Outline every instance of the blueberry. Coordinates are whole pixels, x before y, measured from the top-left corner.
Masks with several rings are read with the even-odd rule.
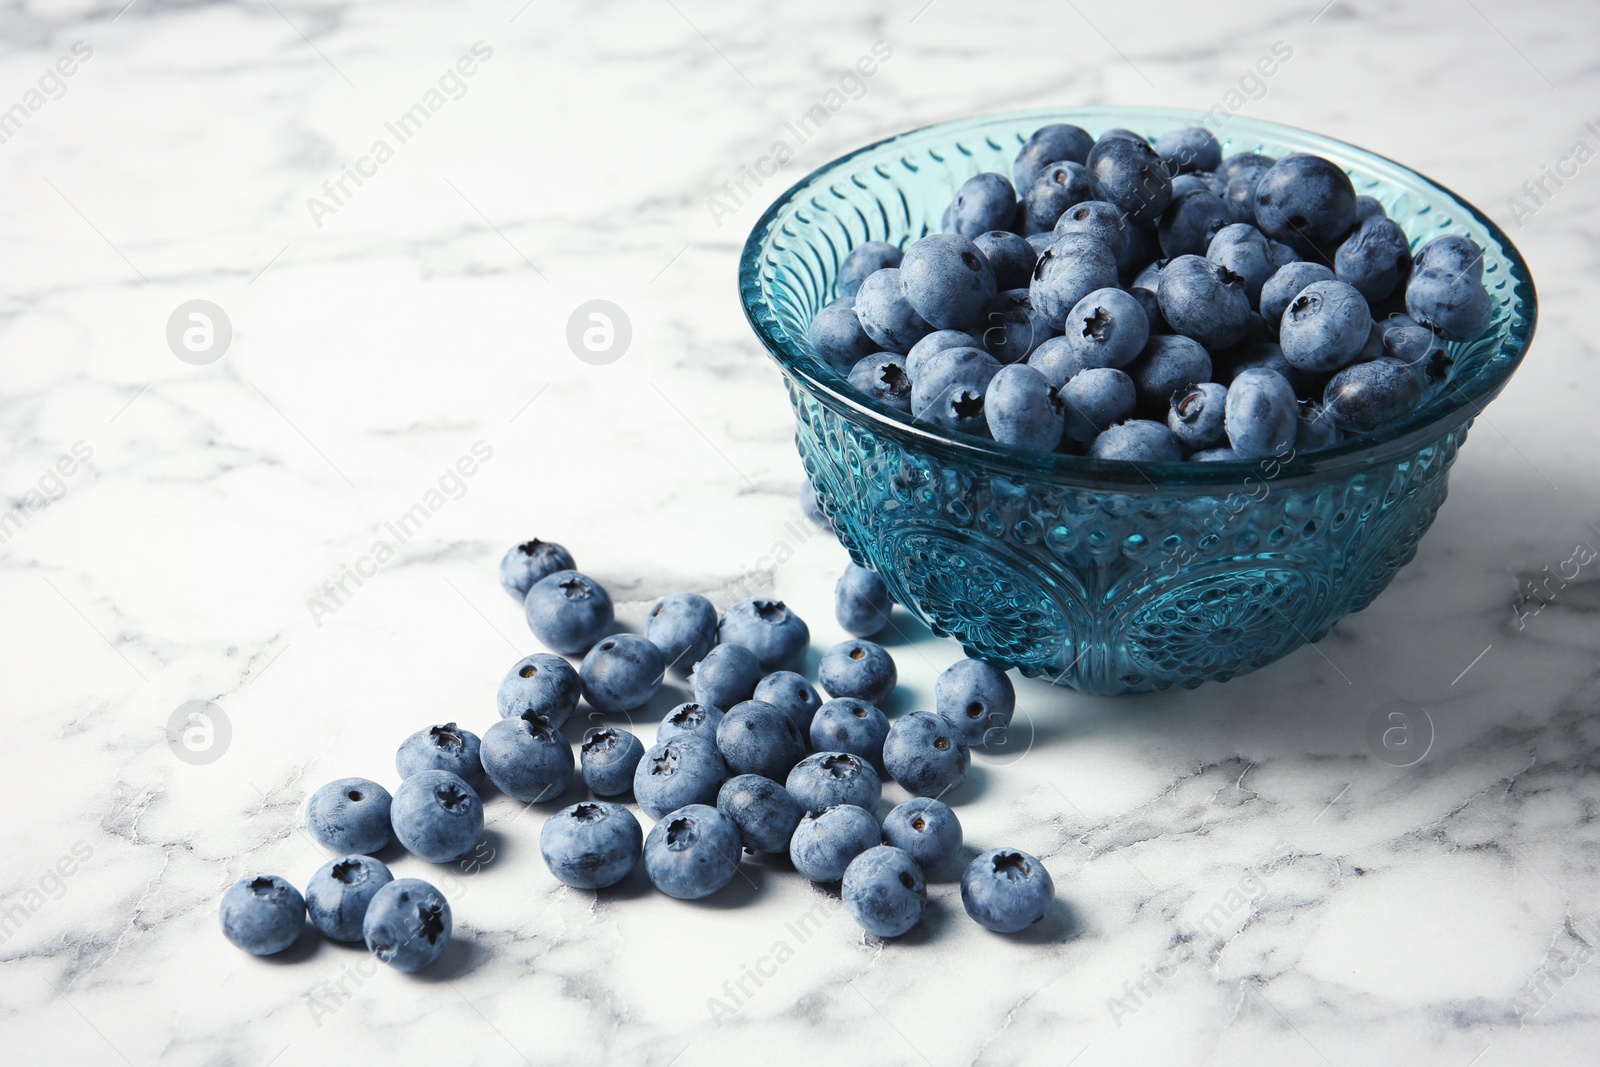
[[[1317,376],[1293,367],[1283,356],[1281,347],[1273,342],[1260,342],[1229,350],[1220,357],[1214,380],[1229,385],[1243,370],[1256,369],[1272,370],[1284,376],[1299,392],[1304,391],[1301,385],[1309,386]]]
[[[631,788],[637,768],[644,755],[644,747],[637,735],[619,728],[607,727],[595,731],[582,743],[580,752],[581,774],[587,788],[596,796],[616,796],[628,792]]]
[[[989,262],[995,275],[998,290],[1002,292],[1010,289],[1027,287],[1038,255],[1024,237],[1005,230],[994,230],[973,237],[973,243]]]
[[[618,634],[603,639],[584,657],[580,670],[585,696],[591,706],[602,713],[615,713],[631,711],[647,703],[660,689],[665,671],[665,663],[658,647],[646,638],[631,634]]]
[[[1416,253],[1414,266],[1417,271],[1441,273],[1448,275],[1463,275],[1481,283],[1483,268],[1483,253],[1477,244],[1470,239],[1460,235],[1444,234],[1428,241]]]
[[[562,657],[546,653],[536,653],[520,660],[507,671],[497,692],[497,706],[501,718],[516,717],[530,711],[542,716],[558,729],[565,724],[575,710],[582,693],[582,683],[577,671]]]
[[[1256,165],[1243,170],[1226,180],[1222,191],[1218,194],[1222,199],[1232,222],[1255,224],[1255,194],[1261,178],[1270,170],[1270,165]]]
[[[253,955],[266,956],[285,950],[297,940],[305,924],[306,904],[300,892],[283,878],[273,875],[242,878],[223,895],[220,908],[221,929],[230,942]]]
[[[1135,277],[1146,264],[1163,258],[1160,248],[1159,237],[1153,225],[1132,224],[1128,226],[1128,238],[1125,251],[1118,255],[1119,278],[1127,280]]]
[[[1136,275],[1131,288],[1137,297],[1137,290],[1144,290],[1153,295],[1159,292],[1160,271],[1167,260],[1159,259],[1144,265]]]
[[[764,672],[798,667],[803,663],[810,639],[809,630],[805,622],[781,601],[764,598],[754,598],[734,603],[723,615],[719,627],[719,640],[724,644],[739,645],[754,653]]]
[[[882,631],[890,620],[893,602],[884,580],[874,572],[852,562],[848,564],[835,586],[835,617],[841,628],[857,637],[873,637]]]
[[[611,627],[614,617],[612,601],[605,589],[592,579],[574,570],[557,572],[542,579],[531,588],[525,601],[525,614],[530,628],[536,637],[552,651],[566,655],[580,655],[587,652]]]
[[[704,898],[725,887],[738,873],[740,839],[736,824],[713,807],[705,804],[689,804],[665,815],[651,830],[644,844],[645,872],[657,889],[677,899],[691,900]]]
[[[826,306],[819,310],[810,323],[807,334],[816,358],[839,374],[845,374],[861,359],[865,358],[877,350],[879,345],[864,330],[854,308],[841,301]]]
[[[1372,333],[1373,322],[1366,301],[1355,288],[1341,280],[1314,282],[1307,286],[1290,302],[1279,324],[1279,343],[1285,357],[1291,365],[1308,371],[1327,372],[1343,367],[1356,358]]]
[[[717,643],[718,616],[711,602],[699,594],[683,592],[660,598],[652,605],[644,625],[644,637],[656,646],[666,667],[686,675]]]
[[[1413,411],[1421,399],[1421,380],[1406,364],[1386,358],[1353,365],[1335,374],[1326,387],[1324,401],[1329,413],[1339,422],[1361,431],[1371,431],[1393,423]]]
[[[1188,457],[1190,462],[1237,462],[1245,459],[1230,447],[1217,447],[1194,452]]]
[[[1296,251],[1287,245],[1269,238],[1268,243],[1269,256],[1276,270],[1289,263],[1302,261],[1303,257]]]
[[[1339,279],[1353,285],[1370,303],[1386,299],[1399,287],[1410,271],[1412,262],[1408,239],[1399,225],[1383,216],[1375,216],[1360,222],[1348,238],[1339,246],[1334,259],[1334,266]]]
[[[1023,229],[1029,234],[1052,232],[1062,214],[1076,205],[1091,199],[1093,195],[1087,168],[1077,162],[1059,161],[1049,165],[1023,192]]]
[[[999,362],[981,349],[957,348],[937,352],[925,360],[914,380],[912,395],[912,412],[915,419],[949,430],[954,430],[985,437],[988,431],[983,408],[983,399],[990,381],[1000,368]]]
[[[1013,175],[1015,189],[1028,189],[1046,171],[1050,164],[1066,161],[1084,165],[1094,144],[1094,138],[1086,131],[1074,125],[1062,123],[1041,126],[1025,141],[1014,162]]]
[[[1078,373],[1056,391],[1065,411],[1065,432],[1068,438],[1081,444],[1088,444],[1113,425],[1130,417],[1136,409],[1137,395],[1135,383],[1124,371],[1114,368],[1091,368]]]
[[[1200,342],[1180,334],[1151,336],[1137,362],[1128,369],[1136,388],[1140,405],[1153,414],[1159,412],[1164,419],[1173,393],[1192,384],[1212,380],[1213,365],[1209,355]]]
[[[1258,305],[1264,284],[1276,270],[1270,258],[1267,239],[1252,224],[1236,223],[1222,227],[1212,239],[1205,252],[1206,258],[1221,265],[1244,279],[1247,295],[1252,307]]]
[[[1017,933],[1042,920],[1049,914],[1054,902],[1054,887],[1052,877],[1037,858],[1025,852],[1011,849],[993,849],[979,855],[968,865],[961,879],[961,898],[967,913],[982,926],[1000,933]]]
[[[738,644],[721,644],[714,647],[692,670],[690,680],[696,702],[721,709],[730,707],[750,697],[763,674],[762,666],[754,653]]]
[[[476,791],[457,775],[441,770],[426,770],[406,778],[395,792],[391,809],[391,818],[394,835],[403,847],[415,855],[435,863],[449,863],[467,854],[480,841],[484,823],[483,807]],[[500,720],[514,724],[522,720]]]
[[[801,484],[797,495],[801,510],[805,517],[816,526],[825,530],[830,529],[830,525],[819,504],[815,488],[808,480],[803,480]]]
[[[1033,306],[1029,288],[1020,288],[998,294],[985,308],[981,333],[984,348],[1001,364],[1014,364],[1026,359],[1043,343],[1056,335],[1057,331]]]
[[[316,872],[306,886],[305,905],[312,925],[331,940],[357,943],[363,939],[363,919],[373,897],[382,887],[393,880],[392,874],[383,863],[367,855],[351,854],[329,862]]]
[[[1206,192],[1219,197],[1224,195],[1213,187],[1203,176],[1193,173],[1174,175],[1172,181],[1172,203],[1176,203],[1184,195],[1193,192]],[[1173,209],[1169,203],[1168,214]]]
[[[1219,170],[1221,176],[1230,180],[1248,170],[1258,168],[1263,170],[1268,169],[1277,162],[1275,158],[1249,151],[1242,151],[1228,156],[1223,160]]]
[[[867,932],[881,938],[897,937],[908,932],[920,921],[926,905],[926,886],[918,865],[907,852],[890,846],[878,845],[858,855],[847,867],[842,878],[841,897],[852,918]]]
[[[984,745],[1002,736],[1012,720],[1015,709],[1015,692],[1012,682],[1004,672],[981,660],[965,659],[956,662],[940,674],[935,683],[935,710],[963,735],[968,745],[973,747]]]
[[[1296,439],[1298,424],[1298,402],[1293,388],[1283,375],[1268,369],[1249,369],[1236,375],[1227,391],[1225,402],[1225,427],[1229,444],[1239,455],[1249,458],[1275,456],[1289,449]]]
[[[1356,219],[1356,195],[1348,175],[1331,161],[1315,155],[1296,153],[1279,160],[1259,179],[1255,194],[1255,220],[1259,229],[1269,237],[1287,244],[1305,257],[1331,261],[1339,244],[1354,226]]]
[[[1358,195],[1356,199],[1356,217],[1358,223],[1372,217],[1386,217],[1386,212],[1381,202],[1370,196]]]
[[[1408,365],[1426,381],[1441,380],[1446,376],[1451,360],[1444,346],[1432,331],[1423,326],[1396,324],[1379,328],[1383,355]]]
[[[1173,331],[1160,311],[1159,300],[1155,288],[1135,287],[1128,291],[1138,302],[1145,315],[1150,334],[1171,334]]]
[[[1224,416],[1227,388],[1215,382],[1202,382],[1174,392],[1167,419],[1168,429],[1184,448],[1191,450],[1202,450],[1217,446],[1225,439]]]
[[[1138,299],[1120,288],[1102,288],[1086,294],[1074,307],[1067,317],[1063,334],[1069,347],[1080,354],[1080,360],[1085,367],[1125,367],[1139,357],[1150,336],[1149,319]]]
[[[890,728],[889,721],[882,711],[874,705],[854,698],[836,698],[823,704],[812,721],[809,733],[812,747],[819,751],[847,752],[862,757],[877,766],[882,766],[884,742]]]
[[[1222,164],[1222,153],[1220,144],[1210,131],[1201,126],[1191,126],[1167,131],[1156,141],[1155,148],[1158,155],[1169,163],[1174,173],[1186,173],[1194,171],[1216,171]]]
[[[547,867],[556,878],[567,885],[582,889],[599,889],[617,884],[635,867],[641,853],[643,834],[637,818],[626,808],[616,803],[589,801],[567,806],[546,821],[540,833],[540,850]]]
[[[1297,452],[1305,452],[1332,446],[1341,439],[1342,433],[1336,419],[1324,404],[1301,401],[1297,432],[1294,446]]]
[[[1183,459],[1181,447],[1164,424],[1148,420],[1130,420],[1109,428],[1097,436],[1090,445],[1089,453],[1093,458],[1145,462],[1177,462]]]
[[[1455,274],[1432,268],[1415,270],[1405,289],[1406,311],[1421,325],[1425,326],[1447,340],[1465,341],[1474,339],[1486,330],[1492,317],[1492,302],[1485,287],[1468,272]]]
[[[388,883],[378,890],[369,903],[363,922],[363,938],[368,948],[378,959],[402,972],[412,973],[430,964],[443,953],[452,934],[452,914],[448,902],[436,888],[421,879],[401,878]]]
[[[952,203],[950,230],[955,234],[967,239],[987,231],[1009,228],[1017,212],[1017,193],[1010,180],[998,173],[984,172],[969,178],[960,186]]]
[[[683,703],[671,710],[663,719],[657,730],[656,739],[658,743],[682,735],[696,735],[714,745],[717,730],[725,714],[721,708],[704,703]]]
[[[1101,365],[1098,361],[1106,357],[1107,353],[1098,349],[1086,350],[1076,347],[1062,335],[1050,339],[1031,355],[1027,361],[1028,365],[1039,371],[1058,389],[1084,371]]]
[[[787,854],[791,837],[805,811],[781,784],[759,775],[749,774],[732,777],[720,787],[715,808],[735,825],[741,845],[748,851],[772,854]]]
[[[922,796],[937,796],[957,787],[963,782],[970,764],[970,752],[962,732],[954,729],[946,719],[932,712],[918,711],[893,720],[884,744],[883,756],[886,768],[895,781],[914,794]]]
[[[1171,181],[1165,164],[1145,140],[1103,135],[1090,152],[1086,162],[1096,199],[1109,201],[1137,222],[1152,224],[1167,208],[1171,198]]]
[[[751,700],[739,704],[728,710],[716,730],[716,747],[731,775],[753,773],[781,781],[806,752],[805,738],[793,720],[783,710],[763,702]]]
[[[899,271],[901,288],[906,300],[917,315],[935,329],[965,330],[980,324],[986,306],[999,292],[993,268],[980,250],[965,236],[947,233],[929,235],[915,242],[907,249]]]
[[[1098,237],[1084,233],[1070,233],[1060,237],[1038,259],[1030,286],[1030,296],[1034,307],[1054,329],[1062,329],[1069,313],[1084,296],[1096,290],[1116,287],[1119,280],[1115,253]]]
[[[1189,337],[1210,349],[1227,348],[1239,342],[1244,336],[1250,310],[1250,301],[1245,280],[1224,266],[1197,255],[1183,255],[1169,261],[1162,269],[1158,299],[1163,316],[1177,333]]]
[[[713,741],[694,734],[681,734],[657,743],[649,749],[638,765],[633,782],[634,795],[641,809],[656,820],[685,805],[715,803],[718,789],[728,776],[726,767]]]
[[[959,854],[963,840],[963,831],[956,814],[948,805],[936,799],[918,797],[901,804],[890,811],[883,824],[883,837],[886,843],[906,851],[925,872],[934,872],[942,869],[954,861]]]
[[[865,394],[873,401],[896,410],[909,412],[911,381],[905,370],[905,357],[895,353],[880,352],[863,358],[850,371],[848,379],[852,387]]]
[[[1089,200],[1078,204],[1063,213],[1055,223],[1055,233],[1059,236],[1077,233],[1099,238],[1120,262],[1127,250],[1134,230],[1126,220],[1120,209],[1107,201]]]
[[[456,723],[451,722],[419,730],[405,739],[396,752],[395,767],[401,778],[405,779],[426,770],[445,770],[457,775],[475,789],[481,787],[485,774],[480,758],[480,739],[476,734],[458,727]]]
[[[569,742],[562,733],[533,714],[517,718],[499,720],[486,731],[483,746],[483,761],[489,777],[502,792],[523,803],[537,803],[553,800],[561,795],[570,783],[575,763]]]
[[[356,777],[333,780],[320,788],[310,797],[305,816],[307,829],[318,843],[335,851],[353,853],[369,853],[382,850],[391,840],[390,812],[392,799],[387,789],[375,782]]]
[[[863,330],[880,348],[906,354],[915,343],[935,329],[913,310],[902,290],[899,268],[884,268],[873,273],[861,285],[857,293],[854,311]],[[840,365],[841,372],[847,371],[860,356]]]
[[[815,714],[822,702],[816,691],[802,675],[789,671],[779,671],[765,677],[757,686],[752,697],[754,701],[770,704],[780,709],[792,719],[802,735],[806,733]]]
[[[828,808],[843,804],[855,805],[872,812],[881,797],[881,780],[869,762],[861,756],[840,751],[820,751],[807,757],[794,766],[787,776],[785,788],[807,813],[817,814]]]
[[[1334,271],[1323,264],[1310,261],[1296,261],[1277,268],[1262,288],[1260,296],[1260,313],[1273,329],[1279,329],[1282,315],[1294,298],[1307,286],[1314,282],[1335,280]]]
[[[914,345],[906,357],[906,372],[914,382],[919,375],[922,364],[934,354],[949,349],[966,348],[983,349],[982,341],[977,335],[963,331],[943,330],[929,333]]]
[[[1053,452],[1060,443],[1064,430],[1065,410],[1049,380],[1037,369],[1026,364],[1016,364],[1001,369],[991,381],[985,395],[984,407],[986,422],[992,437],[999,443],[1027,450]]]
[[[1044,231],[1036,233],[1026,234],[1024,238],[1037,255],[1041,255],[1054,243],[1057,238],[1053,231]]]
[[[1162,214],[1157,230],[1162,254],[1169,258],[1190,255],[1204,255],[1210,243],[1218,232],[1233,221],[1231,213],[1220,197],[1206,189],[1188,192],[1174,198],[1168,209]]]
[[[881,646],[868,640],[854,639],[836,645],[822,656],[818,669],[819,683],[833,698],[849,697],[881,705],[893,690],[897,680],[897,670],[891,655]]]
[[[1102,132],[1099,136],[1097,143],[1121,139],[1130,141],[1148,146],[1150,143],[1146,137],[1134,131],[1124,128],[1113,128]]]
[[[851,861],[864,852],[881,844],[881,828],[872,813],[861,807],[853,805],[839,805],[817,814],[807,814],[801,819],[791,838],[789,852],[794,867],[803,876],[815,883],[831,883],[840,881]]]
[[[850,251],[841,262],[838,275],[837,291],[840,296],[854,296],[865,279],[877,270],[896,267],[901,263],[902,253],[898,247],[883,241],[868,241]]]
[[[499,576],[502,587],[519,603],[525,599],[528,589],[539,580],[558,571],[575,569],[576,565],[570,553],[561,545],[535,539],[510,547],[502,558],[499,568]]]

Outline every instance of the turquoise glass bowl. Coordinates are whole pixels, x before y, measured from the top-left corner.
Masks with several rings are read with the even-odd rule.
[[[1368,605],[1412,557],[1446,495],[1448,471],[1474,417],[1503,387],[1532,340],[1537,304],[1528,268],[1505,234],[1479,211],[1436,183],[1386,158],[1310,132],[1239,117],[1213,128],[1227,153],[1253,149],[1274,156],[1305,150],[1332,159],[1350,171],[1358,193],[1376,197],[1417,246],[1441,232],[1463,233],[1484,248],[1484,281],[1495,304],[1491,329],[1472,343],[1451,345],[1452,375],[1412,416],[1358,440],[1281,460],[1194,464],[1135,464],[1015,450],[989,441],[944,434],[872,403],[811,353],[805,330],[816,311],[834,297],[838,265],[850,249],[872,239],[905,245],[936,229],[959,184],[982,170],[1009,174],[1019,145],[1041,124],[1070,121],[1094,133],[1121,126],[1149,136],[1207,119],[1206,113],[1169,109],[1101,107],[1011,114],[940,124],[881,141],[827,164],[792,187],[759,220],[744,246],[739,275],[742,302],[751,325],[784,376],[797,423],[796,443],[823,512],[854,559],[882,575],[897,601],[974,656],[1087,692],[1120,694],[1227,680],[1320,639],[1337,620]]]

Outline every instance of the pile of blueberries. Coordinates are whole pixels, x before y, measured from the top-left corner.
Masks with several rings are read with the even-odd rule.
[[[311,837],[341,855],[314,873],[303,895],[281,876],[247,876],[225,892],[221,907],[222,932],[236,945],[259,956],[284,951],[300,937],[306,919],[331,940],[358,942],[399,971],[415,971],[440,957],[451,935],[451,908],[442,893],[420,878],[397,879],[372,855],[395,841],[417,857],[439,864],[456,862],[476,848],[484,829],[484,782],[522,803],[537,804],[563,795],[577,768],[591,798],[561,809],[543,823],[539,849],[553,876],[588,891],[617,884],[643,859],[648,880],[668,896],[693,900],[718,892],[738,874],[741,851],[787,855],[797,871],[815,883],[838,884],[843,903],[864,930],[879,937],[898,937],[919,923],[926,903],[925,873],[947,868],[959,856],[964,836],[955,812],[938,798],[964,782],[972,749],[999,739],[1013,717],[1016,695],[1007,675],[978,660],[955,662],[935,682],[935,712],[917,711],[889,719],[880,708],[898,682],[894,659],[871,638],[888,626],[893,602],[881,577],[852,563],[835,585],[836,619],[855,638],[832,647],[819,661],[818,690],[800,673],[811,641],[806,623],[779,600],[738,601],[720,616],[708,599],[692,592],[665,596],[651,607],[642,635],[615,632],[612,599],[558,544],[534,540],[511,547],[500,564],[500,583],[521,602],[532,633],[552,652],[529,655],[510,667],[497,692],[499,719],[479,736],[451,721],[406,737],[396,753],[397,790],[360,777],[332,780],[311,795],[304,817]],[[1014,934],[1044,919],[1055,901],[1052,878],[1037,858],[1018,849],[991,849],[967,864],[959,887],[966,912],[988,929]],[[587,733],[577,759],[563,731],[583,698],[597,713],[628,713],[652,700],[669,670],[687,676],[695,698],[666,714],[649,749],[629,730],[606,726]],[[877,819],[884,774],[916,796]],[[615,800],[629,794],[655,823],[646,837],[634,812]]]
[[[840,263],[836,300],[819,311],[808,329],[813,352],[869,398],[938,427],[1029,450],[1148,462],[1255,459],[1323,448],[1403,418],[1446,380],[1452,362],[1445,343],[1471,341],[1488,329],[1492,311],[1478,246],[1463,235],[1439,235],[1413,254],[1406,234],[1375,198],[1357,195],[1348,174],[1325,157],[1296,153],[1277,159],[1247,151],[1224,158],[1216,137],[1200,126],[1169,131],[1153,145],[1137,133],[1115,128],[1096,138],[1072,124],[1053,124],[1034,131],[1016,158],[1012,177],[982,172],[961,185],[939,232],[899,247],[878,240],[856,247]]]

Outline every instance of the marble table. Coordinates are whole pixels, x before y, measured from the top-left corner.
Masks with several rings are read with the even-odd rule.
[[[1600,1034],[1600,725],[1600,570],[1600,492],[1593,411],[1600,193],[1595,7],[1582,2],[996,5],[940,0],[724,6],[697,0],[167,4],[72,0],[4,6],[0,88],[0,427],[0,604],[7,721],[0,928],[0,1059],[15,1064],[645,1063],[1439,1064],[1593,1063]],[[385,857],[448,891],[458,934],[439,966],[410,978],[310,935],[281,959],[252,959],[220,938],[218,896],[245,872],[276,871],[301,884],[326,857],[298,827],[303,798],[329,777],[391,778],[397,741],[433,721],[487,727],[500,674],[535,645],[494,573],[505,546],[534,535],[566,543],[637,628],[652,597],[688,588],[719,602],[773,592],[810,619],[818,650],[840,639],[830,588],[846,554],[797,509],[798,463],[779,375],[747,333],[733,283],[739,244],[763,207],[792,180],[852,146],[919,124],[1004,108],[1106,102],[1215,107],[1321,130],[1404,160],[1480,204],[1513,234],[1531,262],[1544,305],[1532,357],[1476,428],[1453,473],[1451,496],[1415,559],[1373,606],[1268,670],[1199,691],[1113,700],[1021,682],[1018,724],[954,797],[971,847],[1018,846],[1044,858],[1062,902],[1042,928],[1004,939],[967,921],[950,877],[935,881],[923,926],[896,944],[867,942],[834,899],[777,863],[750,861],[730,889],[698,905],[656,895],[639,873],[599,895],[562,888],[536,855],[548,810],[493,797],[484,848],[455,868]],[[929,706],[933,677],[961,653],[902,616],[890,643],[903,675],[890,712]],[[595,299],[616,305],[629,328],[583,360],[567,342],[577,309]],[[1370,722],[1407,707],[1422,755],[1408,763],[1368,740]],[[194,701],[215,710],[182,759],[167,743],[168,723]],[[633,718],[646,738],[683,689],[672,686]],[[802,139],[792,124],[833,92],[844,98]],[[1268,79],[1251,72],[1277,42],[1291,52]],[[840,80],[872,55],[872,77]]]

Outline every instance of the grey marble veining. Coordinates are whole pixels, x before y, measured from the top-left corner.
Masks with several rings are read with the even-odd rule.
[[[1088,4],[568,2],[160,4],[91,1],[1,8],[0,215],[0,505],[0,603],[8,737],[0,905],[0,1026],[6,1063],[172,1064],[788,1062],[1170,1064],[1589,1064],[1600,1029],[1600,725],[1600,561],[1575,563],[1600,536],[1592,404],[1600,168],[1573,151],[1597,121],[1596,13],[1585,3]],[[833,899],[775,863],[754,862],[715,900],[687,905],[653,893],[640,872],[600,895],[562,888],[536,855],[544,809],[492,798],[480,851],[449,869],[394,854],[395,872],[432,879],[453,901],[458,938],[439,967],[409,978],[309,935],[283,959],[253,960],[217,931],[218,896],[244,872],[277,871],[300,885],[326,858],[298,826],[304,797],[331,776],[390,778],[394,745],[431,721],[487,726],[499,675],[534,644],[493,570],[504,546],[532,534],[565,542],[636,628],[655,595],[692,588],[721,602],[772,589],[810,620],[818,652],[840,638],[830,594],[844,551],[804,523],[793,497],[800,473],[780,379],[746,330],[733,279],[741,240],[768,202],[810,169],[861,143],[924,123],[1000,108],[1110,102],[1228,108],[1327,132],[1407,162],[1485,207],[1527,254],[1541,293],[1532,357],[1474,429],[1418,557],[1373,606],[1268,670],[1194,692],[1112,700],[1021,682],[1019,724],[955,797],[972,848],[1011,844],[1043,857],[1062,899],[1048,923],[1016,939],[993,937],[965,918],[953,880],[935,881],[925,923],[897,944],[868,943]],[[929,705],[935,674],[960,653],[901,616],[893,713]],[[165,336],[174,308],[200,298],[224,308],[234,335],[221,360],[197,366],[175,359]],[[598,297],[626,310],[633,340],[608,366],[575,359],[564,338],[575,307]],[[181,762],[166,743],[169,718],[190,700],[220,706],[231,733],[214,762]],[[879,43],[888,56],[803,144],[788,129]],[[1405,768],[1369,744],[1369,723],[1395,709],[1407,712],[1427,755]],[[645,738],[683,690],[672,687],[632,718]],[[1279,40],[1293,56],[1259,84],[1244,75]],[[783,139],[791,157],[757,184],[747,175]],[[427,518],[401,539],[388,528],[422,501]],[[390,131],[419,102],[428,117]]]

